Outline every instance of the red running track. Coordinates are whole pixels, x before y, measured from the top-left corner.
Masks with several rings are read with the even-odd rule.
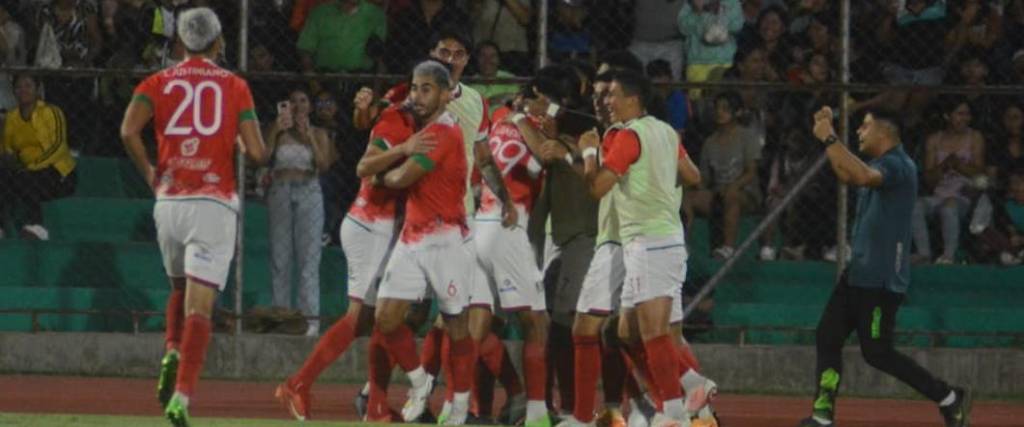
[[[0,412],[127,415],[159,416],[160,412],[155,399],[155,379],[31,376],[0,376]],[[287,419],[286,412],[273,397],[275,384],[265,383],[201,380],[190,411],[193,416]],[[933,403],[917,400],[891,400],[840,398],[837,425],[843,427],[937,427],[943,424]],[[806,414],[810,404],[810,398],[744,395],[720,395],[715,405],[725,427],[792,427]],[[352,402],[360,386],[341,384],[321,384],[314,388],[313,417],[318,420],[354,421],[356,417]],[[972,418],[972,427],[1007,427],[1024,425],[1024,402],[975,402]],[[405,387],[394,387],[391,397],[392,406],[399,409],[405,394]],[[436,397],[443,393],[435,393],[434,409],[440,407]],[[500,402],[504,399],[499,391],[496,401]]]

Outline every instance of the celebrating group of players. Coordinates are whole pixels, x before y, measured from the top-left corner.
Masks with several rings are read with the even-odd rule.
[[[299,371],[278,387],[276,395],[298,420],[310,419],[312,382],[359,336],[369,335],[369,380],[362,393],[365,421],[421,421],[438,377],[443,375],[447,396],[437,418],[440,424],[464,425],[473,413],[486,413],[485,386],[477,383],[477,365],[502,381],[508,395],[501,422],[550,427],[548,402],[549,362],[556,365],[565,425],[627,424],[619,409],[628,404],[630,426],[715,424],[709,404],[717,385],[698,373],[697,362],[680,333],[687,253],[680,211],[683,187],[701,179],[671,126],[645,113],[652,86],[640,73],[603,68],[593,83],[595,118],[580,113],[580,84],[573,68],[557,66],[542,68],[512,104],[490,118],[482,96],[459,82],[471,44],[456,32],[441,32],[427,60],[416,65],[408,82],[391,92],[390,104],[377,113],[367,149],[355,172],[362,180],[359,195],[342,224],[341,239],[349,268],[349,312],[325,333]],[[185,11],[176,25],[189,57],[182,63],[157,73],[140,84],[122,125],[122,135],[132,160],[155,189],[158,238],[172,289],[167,308],[166,352],[157,393],[172,424],[187,425],[189,405],[210,337],[210,315],[217,292],[223,290],[234,246],[237,195],[233,176],[236,141],[254,163],[265,162],[266,154],[246,82],[213,63],[223,45],[218,18],[207,8]],[[514,314],[523,333],[522,360],[525,392],[492,325],[495,307]],[[551,239],[542,252],[532,245],[526,229],[550,225],[550,236],[564,235],[562,215],[596,222],[596,234]],[[412,386],[400,415],[386,405],[388,381],[395,363],[406,373]],[[140,132],[153,119],[159,143],[157,166],[149,164]],[[417,353],[413,331],[425,324],[432,300],[441,312]],[[533,207],[544,190],[554,199],[549,215],[536,215]],[[595,405],[598,380],[603,380],[605,409],[598,420]],[[475,175],[482,181],[477,204]]]

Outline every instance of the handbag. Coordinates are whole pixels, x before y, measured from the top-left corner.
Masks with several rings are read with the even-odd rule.
[[[35,55],[35,66],[43,68],[54,69],[62,67],[62,58],[59,45],[55,33],[51,24],[47,23],[42,28]]]

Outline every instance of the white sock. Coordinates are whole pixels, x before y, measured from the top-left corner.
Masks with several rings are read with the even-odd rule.
[[[366,383],[365,383],[360,393],[360,394],[364,395],[368,395],[370,390],[370,383],[368,382]]]
[[[630,411],[630,413],[641,413],[639,406],[638,400],[635,398],[630,398],[628,402]]]
[[[693,390],[705,384],[706,378],[701,375],[692,369],[690,369],[680,377],[680,382],[688,398]]]
[[[955,402],[956,398],[956,396],[955,391],[951,390],[949,394],[940,402],[939,401],[939,406],[943,406],[943,407],[951,405]]]
[[[526,413],[526,421],[532,421],[540,419],[547,415],[547,411],[546,402],[542,400],[531,400],[527,402]]]
[[[453,408],[458,406],[463,407],[468,409],[470,393],[468,392],[456,392],[453,396]]]
[[[825,425],[831,425],[834,421],[816,416],[812,416],[812,418],[820,424]]]
[[[186,407],[186,409],[189,405],[189,401],[190,399],[188,395],[176,391],[175,394],[178,398],[182,405]]]
[[[681,398],[674,399],[663,402],[663,411],[664,415],[674,420],[683,420],[688,419],[683,402]]]
[[[421,365],[415,369],[406,373],[411,383],[414,388],[419,388],[425,386],[427,380],[428,375],[422,367]]]

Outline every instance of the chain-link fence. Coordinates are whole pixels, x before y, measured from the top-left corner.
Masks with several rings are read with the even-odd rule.
[[[355,172],[377,110],[404,95],[391,89],[416,61],[432,55],[446,61],[487,100],[492,112],[509,104],[522,80],[544,64],[570,64],[581,78],[581,100],[593,97],[593,79],[608,67],[641,69],[658,85],[659,101],[648,110],[674,127],[704,178],[700,187],[687,189],[683,209],[690,254],[687,296],[695,296],[713,277],[714,290],[688,314],[692,340],[805,342],[842,263],[848,223],[855,215],[856,192],[839,186],[811,132],[813,112],[828,104],[849,115],[846,137],[856,146],[856,128],[865,111],[879,110],[899,114],[904,146],[918,164],[922,184],[915,219],[914,281],[902,327],[913,331],[1020,332],[1021,325],[971,323],[971,317],[1004,309],[1005,293],[1021,294],[1011,283],[1024,283],[1020,270],[1000,268],[1019,264],[1024,254],[1021,87],[1024,83],[1024,1],[884,0],[837,2],[818,0],[390,0],[146,1],[0,1],[0,50],[5,71],[0,82],[0,106],[6,110],[0,179],[0,283],[12,292],[0,309],[38,309],[38,316],[4,315],[2,329],[108,330],[159,329],[163,318],[48,315],[45,310],[161,311],[168,291],[155,241],[151,194],[126,158],[119,137],[120,120],[135,85],[147,73],[183,58],[173,32],[174,17],[184,8],[208,4],[221,16],[227,48],[223,63],[248,77],[262,125],[271,126],[287,99],[292,113],[327,131],[322,161],[298,202],[281,199],[288,172],[245,167],[244,250],[239,250],[243,275],[222,303],[227,313],[277,305],[332,318],[345,308],[345,260],[339,248],[339,225],[360,187]],[[453,29],[465,34],[462,49],[434,45],[435,36]],[[300,298],[303,279],[319,292]]]

